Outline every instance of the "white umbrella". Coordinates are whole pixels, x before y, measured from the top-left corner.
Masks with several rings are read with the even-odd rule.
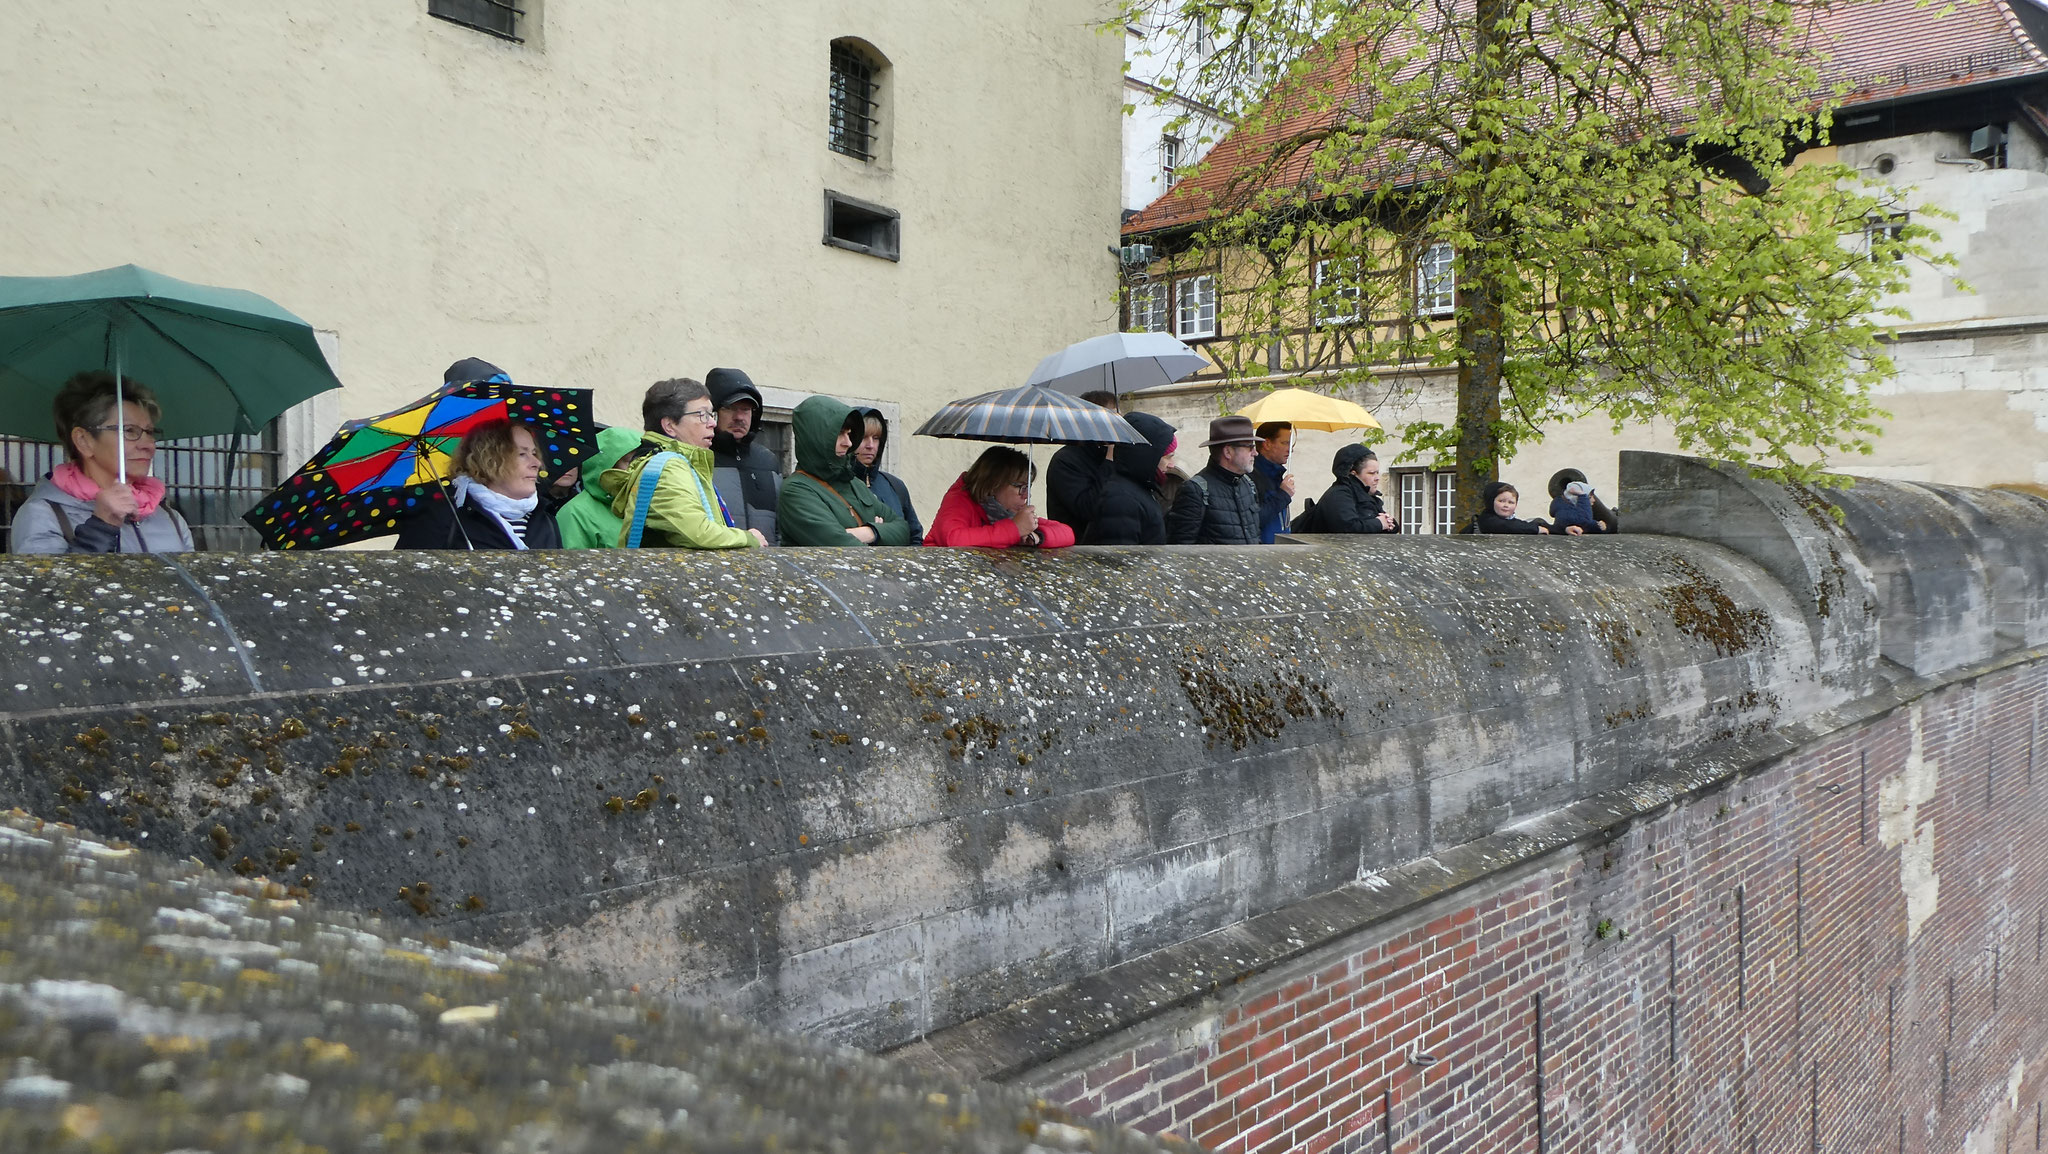
[[[1076,395],[1097,389],[1121,396],[1140,389],[1174,383],[1208,366],[1209,362],[1177,338],[1165,333],[1117,333],[1082,340],[1042,359],[1025,383]]]

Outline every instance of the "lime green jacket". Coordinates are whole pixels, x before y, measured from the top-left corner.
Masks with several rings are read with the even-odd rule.
[[[658,433],[641,433],[642,441],[653,446],[655,451],[604,471],[600,480],[603,489],[613,497],[612,510],[622,520],[619,542],[623,546],[633,517],[633,504],[643,472],[657,452],[673,452],[683,459],[669,461],[655,485],[641,545],[707,549],[749,548],[759,544],[750,532],[727,525],[713,483],[713,455],[709,449],[687,445]]]

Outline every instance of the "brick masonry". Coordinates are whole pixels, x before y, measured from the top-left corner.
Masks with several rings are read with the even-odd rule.
[[[1623,827],[1603,844],[1579,843],[1485,886],[1455,894],[1180,1014],[1138,1027],[1020,1080],[1071,1110],[1233,1152],[1756,1151],[2041,1151],[2048,1052],[2048,767],[2036,764],[2048,666],[2038,662],[1951,685]]]

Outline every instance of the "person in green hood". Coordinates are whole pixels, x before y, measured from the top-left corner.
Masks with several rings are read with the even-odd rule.
[[[582,489],[556,511],[556,520],[561,532],[563,549],[616,548],[623,534],[623,522],[612,510],[612,497],[602,489],[601,476],[623,456],[641,444],[642,434],[623,427],[606,427],[596,435],[597,451],[580,466]]]
[[[663,465],[649,497],[641,545],[709,549],[765,548],[768,543],[758,530],[737,528],[714,487],[711,442],[718,419],[705,384],[687,377],[655,382],[643,397],[643,418],[647,431],[640,435],[640,443],[600,476],[600,485],[612,498],[612,512],[622,520],[620,544],[625,545],[640,497],[642,475],[659,453],[676,454]]]
[[[793,409],[792,420],[797,462],[796,470],[783,484],[778,505],[778,523],[784,545],[837,546],[862,545],[909,545],[911,527],[854,474],[853,449],[865,434],[865,415],[837,400],[822,395],[808,398]]]

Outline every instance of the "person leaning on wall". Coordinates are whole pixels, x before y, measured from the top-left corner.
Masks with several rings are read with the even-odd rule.
[[[1130,412],[1125,418],[1146,440],[1141,444],[1119,444],[1109,475],[1083,543],[1111,545],[1158,545],[1166,543],[1165,506],[1161,496],[1164,461],[1170,457],[1177,444],[1175,429],[1157,416],[1141,412]]]
[[[161,410],[149,387],[124,377],[121,384],[121,406],[117,412],[115,380],[111,373],[96,371],[75,375],[58,392],[52,409],[57,433],[68,458],[39,483],[18,508],[10,530],[12,553],[192,552],[191,532],[181,516],[165,504],[165,483],[151,475]],[[125,458],[127,482],[122,484],[117,466]]]
[[[1336,480],[1294,523],[1296,532],[1365,534],[1398,532],[1400,523],[1385,510],[1379,491],[1380,463],[1372,449],[1362,444],[1341,446],[1333,457],[1332,470]]]
[[[900,477],[881,470],[879,466],[888,441],[889,432],[887,420],[878,409],[857,409],[864,422],[863,434],[853,450],[853,473],[896,515],[903,518],[910,528],[910,545],[920,545],[924,542],[925,530],[917,515],[907,486]]]
[[[691,378],[674,378],[653,383],[642,398],[644,431],[640,444],[600,477],[600,485],[612,498],[612,510],[622,521],[620,545],[715,549],[766,547],[769,541],[759,529],[740,529],[715,488],[712,443],[718,417],[706,385]]]
[[[907,545],[911,539],[908,521],[892,512],[854,472],[853,450],[866,431],[865,416],[839,400],[821,395],[805,399],[791,414],[798,468],[783,483],[777,519],[784,544],[818,546]]]
[[[930,546],[1057,549],[1075,544],[1072,529],[1056,521],[1039,517],[1029,498],[1036,470],[1024,452],[1001,445],[988,448],[948,490],[923,544]]]
[[[445,550],[529,550],[561,548],[561,537],[552,509],[538,493],[541,459],[535,431],[522,423],[501,419],[479,424],[466,433],[453,455],[451,471],[454,475],[444,499],[428,502],[402,523],[396,549]]]

